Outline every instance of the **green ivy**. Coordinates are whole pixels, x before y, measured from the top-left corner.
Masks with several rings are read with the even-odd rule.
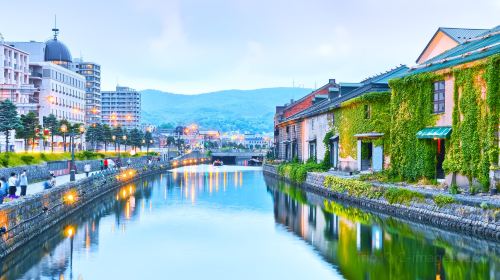
[[[500,55],[496,55],[490,58],[486,67],[485,76],[487,87],[487,91],[486,100],[489,112],[487,122],[487,132],[488,144],[489,162],[492,167],[498,167],[499,155],[499,148],[497,143],[497,139],[500,116]]]
[[[499,105],[500,55],[489,58],[486,63],[479,64],[473,67],[453,70],[455,80],[454,94],[453,129],[449,149],[443,166],[446,171],[459,173],[468,177],[471,184],[474,177],[478,179],[484,190],[489,189],[489,172],[490,166],[498,166],[498,146],[496,138],[499,122]],[[486,87],[486,101],[482,96],[481,88]]]
[[[389,84],[392,90],[391,105],[391,112],[392,118],[390,124],[390,133],[391,175],[399,177],[405,180],[416,181],[423,177],[430,178],[435,178],[436,154],[436,146],[432,141],[420,140],[416,138],[417,132],[427,126],[434,126],[436,122],[436,115],[432,114],[433,110],[433,82],[441,77],[432,73],[423,73],[398,79],[390,80]]]
[[[389,104],[391,97],[390,92],[371,92],[345,102],[341,104],[340,108],[334,109],[335,120],[332,133],[339,134],[339,155],[343,158],[351,157],[357,159],[357,142],[355,134],[374,132],[384,133],[384,136],[372,142],[376,145],[384,145],[384,151],[387,155],[389,151],[389,142],[383,139],[389,139],[390,131],[390,123],[391,117]],[[369,119],[365,119],[365,105],[370,106],[371,115]]]

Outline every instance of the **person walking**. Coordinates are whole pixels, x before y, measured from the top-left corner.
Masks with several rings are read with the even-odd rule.
[[[12,172],[10,175],[8,182],[9,188],[9,196],[15,196],[17,189],[18,180],[17,175],[16,173]]]
[[[100,163],[100,170],[103,171],[104,169],[104,162],[101,158]]]
[[[19,181],[20,186],[21,190],[20,196],[26,196],[26,193],[28,184],[27,171],[25,170],[24,169],[20,176]]]
[[[84,171],[86,175],[86,177],[89,177],[89,174],[91,170],[91,167],[89,163],[86,163],[84,166]]]
[[[107,168],[108,170],[108,159],[104,159],[103,163],[105,171]]]
[[[127,161],[127,166],[130,167],[131,165],[131,160],[129,157]]]
[[[8,193],[8,185],[7,181],[5,177],[1,177],[0,180],[0,204],[2,204],[4,200]]]

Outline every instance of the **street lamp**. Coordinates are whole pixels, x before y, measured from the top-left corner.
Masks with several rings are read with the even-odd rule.
[[[84,125],[82,125],[79,127],[80,137],[81,143],[80,150],[83,150],[83,135],[85,131],[85,129]]]
[[[127,141],[127,136],[126,135],[122,135],[124,136],[122,137],[124,141],[125,149],[124,149],[126,152],[127,148],[127,144],[126,139]]]
[[[71,155],[70,174],[70,180],[71,182],[75,181],[76,168],[75,163],[75,146],[74,139],[75,137],[74,132],[72,129],[69,134],[70,136],[70,145]]]
[[[115,141],[115,153],[116,151],[116,136],[114,135],[112,135],[112,139],[114,143]]]
[[[62,124],[60,128],[60,129],[63,134],[63,140],[64,152],[66,152],[66,143],[65,139],[66,140],[65,136],[67,131],[67,126],[66,124]]]

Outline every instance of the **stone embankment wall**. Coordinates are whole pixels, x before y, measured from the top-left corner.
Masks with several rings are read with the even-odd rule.
[[[42,163],[44,164],[32,165],[20,166],[8,168],[4,168],[0,169],[0,178],[3,177],[8,178],[12,172],[19,174],[24,170],[27,170],[28,179],[30,182],[43,180],[48,178],[50,173],[49,167],[46,163]],[[87,160],[79,161],[75,161],[76,167],[77,172],[81,173],[85,164],[89,163],[93,171],[100,169],[100,160]],[[132,164],[136,165],[139,164],[143,164],[147,162],[147,157],[139,157],[133,158],[132,156],[131,160]],[[122,158],[122,163],[126,163],[129,158]]]
[[[98,197],[134,180],[154,174],[166,171],[171,165],[167,162],[161,162],[150,165],[138,164],[128,171],[122,170],[106,170],[106,171],[75,182],[70,182],[42,192],[24,197],[11,202],[0,205],[0,259],[2,258],[40,234],[44,234],[48,229],[66,217]]]
[[[338,199],[362,208],[406,219],[420,223],[450,230],[493,240],[500,241],[500,214],[497,209],[481,209],[475,201],[465,198],[460,198],[456,199],[456,203],[450,204],[443,207],[437,207],[432,200],[433,194],[425,193],[426,198],[424,202],[412,202],[408,205],[396,204],[390,204],[384,198],[377,199],[373,199],[362,197],[354,197],[344,193],[339,193],[325,187],[323,183],[328,174],[311,172],[307,174],[306,181],[300,186],[304,189],[321,195],[325,197]],[[289,180],[278,175],[276,166],[264,165],[263,170],[266,175],[282,179],[289,181]]]

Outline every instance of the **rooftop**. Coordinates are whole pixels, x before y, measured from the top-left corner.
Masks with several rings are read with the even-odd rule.
[[[410,68],[406,75],[410,75],[425,72],[435,71],[478,60],[500,53],[500,26],[482,32],[479,36],[469,39],[468,39],[461,44],[423,63]]]

